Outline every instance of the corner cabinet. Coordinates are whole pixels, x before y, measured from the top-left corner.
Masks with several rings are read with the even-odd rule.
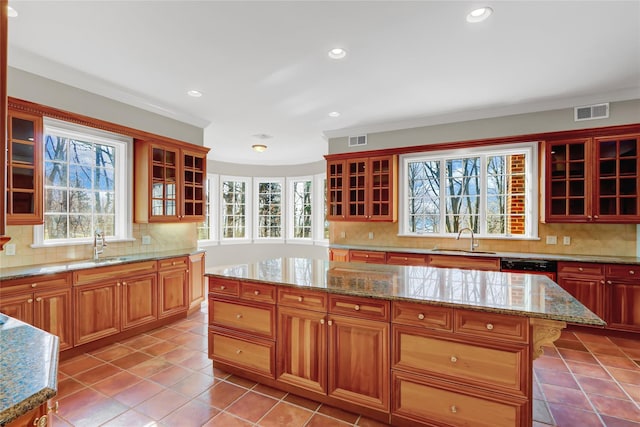
[[[135,208],[134,218],[136,223],[163,222],[203,222],[205,217],[206,197],[205,191],[206,175],[206,157],[209,149],[189,144],[172,144],[141,140],[134,140],[134,178],[135,188],[134,192]]]
[[[545,178],[546,203],[545,210],[545,222],[588,222],[611,223],[636,223],[640,221],[640,154],[640,134],[628,134],[553,141],[548,141],[545,146],[546,169]]]
[[[397,184],[397,155],[392,155],[383,156],[341,159],[327,159],[327,214],[329,220],[360,221],[382,221],[393,222],[397,220],[396,188]]]

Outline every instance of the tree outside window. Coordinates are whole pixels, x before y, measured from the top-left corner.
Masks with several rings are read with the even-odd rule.
[[[247,184],[243,181],[224,180],[222,184],[222,234],[223,238],[233,239],[238,238],[246,238],[246,196]]]
[[[292,238],[301,239],[312,239],[312,179],[307,180],[301,180],[291,181],[292,191],[293,195],[292,199],[293,211],[293,218],[292,216],[293,225]]]
[[[256,186],[257,192],[257,238],[283,238],[282,233],[283,197],[283,185],[281,181],[258,181]]]

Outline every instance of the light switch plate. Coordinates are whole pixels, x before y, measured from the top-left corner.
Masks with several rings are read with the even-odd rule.
[[[16,253],[16,245],[14,244],[6,244],[5,247],[5,251],[7,256],[14,256]]]
[[[563,239],[563,245],[570,245],[571,243],[571,237],[569,236],[564,236]]]
[[[150,245],[151,243],[151,236],[147,235],[143,235],[145,236],[142,236],[142,244],[145,245]]]
[[[554,236],[546,236],[546,244],[550,245],[554,245],[557,244],[557,236],[553,235]]]
[[[371,240],[374,239],[374,232],[369,232],[368,234],[368,238]]]

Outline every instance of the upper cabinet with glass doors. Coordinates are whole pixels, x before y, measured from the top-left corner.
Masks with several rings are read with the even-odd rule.
[[[136,140],[134,156],[135,216],[135,222],[141,223],[154,222],[204,222],[205,215],[206,197],[205,193],[207,148],[186,144],[182,145]]]
[[[639,196],[640,178],[640,133],[546,142],[546,193],[545,222],[589,222],[612,223],[640,223],[640,200]]]
[[[17,225],[42,224],[43,220],[42,209],[42,116],[9,110],[8,116],[7,189],[7,225]]]

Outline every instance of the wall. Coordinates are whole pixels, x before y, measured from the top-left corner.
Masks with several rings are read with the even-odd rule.
[[[329,139],[329,153],[331,154],[413,146],[548,132],[638,123],[640,119],[640,99],[610,104],[610,117],[606,119],[578,122],[573,121],[573,108],[438,125],[368,134],[368,144],[363,147],[348,147],[348,137],[338,137]],[[481,239],[478,250],[506,252],[523,252],[569,254],[625,256],[640,256],[639,228],[634,224],[547,224],[539,223],[539,240],[515,240]],[[330,226],[330,243],[334,244],[413,248],[468,248],[468,238],[457,242],[454,238],[399,237],[397,223],[376,223],[332,222]],[[558,245],[547,245],[545,237],[550,235],[557,236]],[[570,245],[562,245],[564,235],[571,238]],[[374,239],[368,239],[369,232],[373,232]],[[539,206],[543,209],[544,201],[540,199]]]
[[[35,75],[9,67],[8,80],[8,95],[17,98],[57,108],[102,120],[200,145],[204,144],[203,129],[153,113]],[[197,244],[197,233],[196,224],[133,224],[132,230],[134,241],[111,243],[105,248],[104,256],[113,256],[152,252],[173,249],[194,248]],[[7,226],[7,233],[12,239],[9,243],[16,245],[16,256],[8,256],[5,251],[0,252],[0,268],[48,263],[91,258],[92,249],[90,244],[47,248],[30,248],[33,241],[33,226]],[[142,245],[140,238],[144,235],[151,235],[151,245]]]

